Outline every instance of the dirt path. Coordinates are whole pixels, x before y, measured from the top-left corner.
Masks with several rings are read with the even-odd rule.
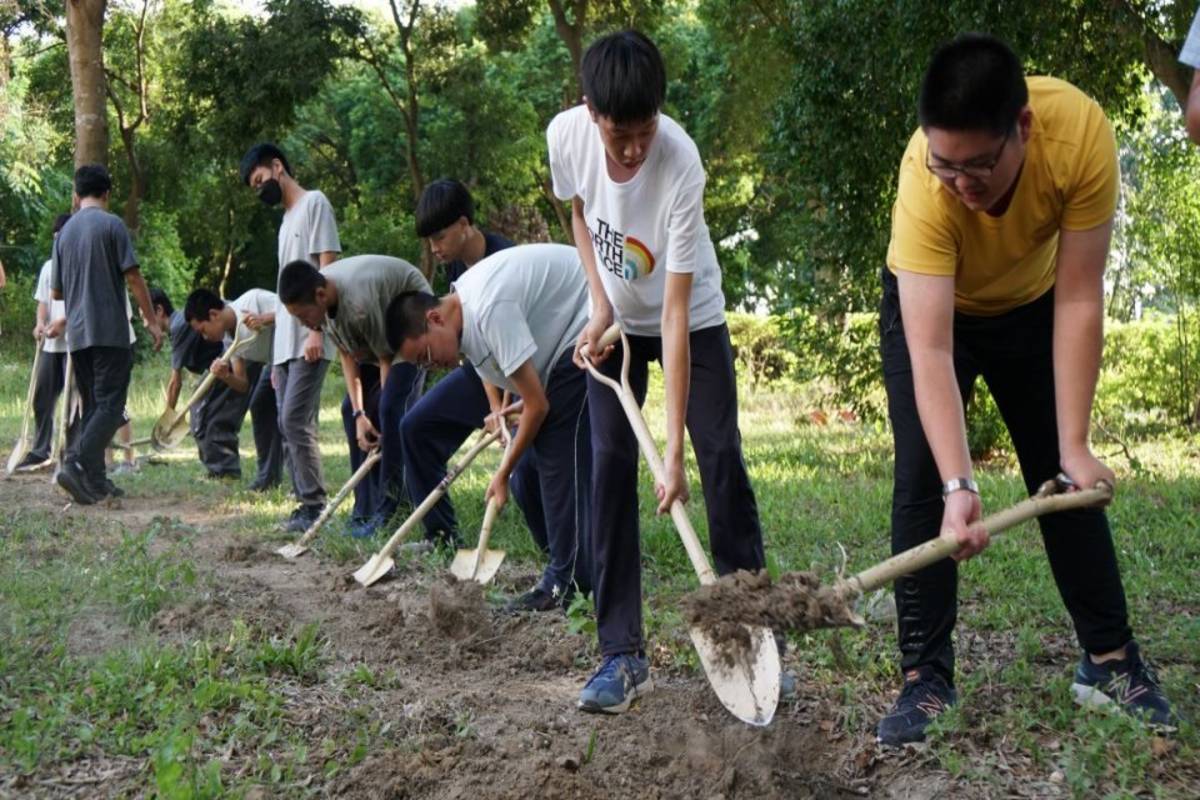
[[[377,722],[389,726],[391,746],[371,751],[362,762],[327,781],[315,765],[309,788],[323,795],[352,798],[674,798],[983,797],[979,789],[954,783],[920,748],[884,753],[876,749],[866,724],[855,737],[841,732],[844,710],[836,688],[799,678],[799,700],[782,704],[773,725],[757,730],[735,721],[718,703],[701,674],[680,672],[656,665],[656,689],[629,713],[614,717],[585,715],[574,710],[575,697],[596,663],[591,642],[569,632],[562,614],[512,617],[485,603],[479,593],[464,595],[424,564],[402,567],[396,577],[363,590],[349,577],[355,566],[325,564],[314,553],[290,562],[272,553],[275,546],[228,532],[230,519],[185,501],[171,505],[170,514],[195,529],[188,553],[206,589],[199,597],[159,612],[150,627],[163,641],[184,644],[199,638],[226,638],[235,620],[283,635],[316,622],[330,654],[321,679],[309,686],[294,681],[282,689],[289,721],[315,751],[324,736],[351,735],[357,727]],[[64,502],[41,478],[0,484],[0,503],[18,501],[62,509]],[[123,500],[118,521],[131,529],[147,525],[166,510],[145,498]],[[342,677],[365,666],[373,674],[395,676],[352,700],[339,689]],[[530,583],[531,569],[506,562],[496,581],[510,594]],[[117,517],[113,510],[69,507],[60,513],[95,520]],[[1051,785],[1023,784],[1029,796],[1053,796]],[[228,766],[237,772],[236,753]]]

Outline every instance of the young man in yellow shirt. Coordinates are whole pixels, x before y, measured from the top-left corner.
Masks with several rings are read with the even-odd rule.
[[[1114,135],[1101,107],[1074,86],[1052,78],[1024,76],[1019,60],[1003,42],[989,36],[964,35],[943,46],[933,57],[921,85],[917,129],[902,159],[881,306],[882,353],[896,457],[892,515],[892,548],[897,553],[950,530],[962,545],[956,559],[970,558],[987,546],[987,533],[971,525],[981,518],[982,504],[972,473],[963,410],[976,376],[983,376],[1009,429],[1029,492],[1061,472],[1082,488],[1116,477],[1089,449],[1089,426],[1102,349],[1103,277],[1120,185]],[[1084,652],[1072,688],[1078,703],[1115,704],[1161,725],[1175,718],[1152,673],[1142,661],[1127,620],[1126,603],[1107,518],[1101,509],[1052,514],[1039,520],[1050,566]],[[904,685],[899,700],[878,726],[879,741],[893,745],[922,739],[929,721],[955,701],[952,633],[956,618],[956,562],[948,560],[895,582]]]

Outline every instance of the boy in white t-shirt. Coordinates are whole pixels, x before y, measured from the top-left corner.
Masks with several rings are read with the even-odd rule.
[[[640,403],[645,397],[649,361],[661,361],[664,372],[667,416],[666,483],[657,485],[658,513],[666,513],[674,501],[689,499],[683,463],[685,421],[695,449],[705,496],[711,545],[717,573],[764,568],[765,559],[756,503],[741,452],[732,348],[725,322],[720,269],[702,212],[706,176],[695,144],[676,122],[660,113],[666,90],[665,68],[655,43],[636,31],[624,31],[597,39],[584,55],[581,72],[585,103],[556,115],[546,133],[555,196],[573,203],[573,231],[589,284],[592,317],[577,342],[575,361],[582,366],[581,348],[588,346],[602,373],[619,377],[622,356],[597,348],[599,337],[616,320],[630,337],[631,382]],[[587,712],[620,713],[651,686],[642,628],[637,482],[639,446],[614,392],[589,377],[589,402],[594,460],[593,497],[592,533],[594,541],[597,624],[603,664],[580,693],[579,707]]]
[[[257,458],[257,475],[249,487],[255,491],[264,491],[279,484],[282,473],[282,439],[277,420],[276,400],[271,381],[272,350],[277,301],[275,293],[262,289],[251,289],[236,299],[226,302],[210,290],[202,288],[193,291],[186,300],[183,315],[186,324],[205,341],[228,347],[235,332],[240,330],[240,339],[247,342],[253,334],[254,339],[231,360],[213,359],[207,369],[229,389],[229,396],[218,415],[207,423],[226,450],[231,450],[233,459],[237,459],[238,437],[246,412],[250,411]]]
[[[587,320],[587,287],[575,248],[557,244],[532,244],[504,249],[478,262],[452,284],[453,291],[438,299],[427,292],[405,292],[392,301],[386,312],[388,341],[402,359],[425,366],[455,367],[463,356],[487,383],[522,397],[520,418],[514,438],[485,494],[502,507],[508,498],[510,478],[527,452],[534,452],[547,529],[549,559],[539,583],[508,605],[511,611],[548,611],[562,608],[577,588],[585,593],[592,589],[587,529],[590,501],[591,454],[585,377],[572,363],[574,346]]]

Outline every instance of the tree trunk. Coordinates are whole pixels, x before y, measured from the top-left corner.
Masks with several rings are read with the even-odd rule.
[[[583,50],[583,37],[587,14],[588,0],[550,0],[549,4],[554,18],[556,31],[569,52],[572,64],[570,100],[565,104],[567,108],[580,100],[580,75]],[[573,21],[567,19],[566,11],[568,4],[573,13]]]
[[[75,158],[76,168],[85,164],[107,164],[108,136],[106,105],[106,82],[103,65],[102,30],[107,0],[66,0],[67,38],[74,104],[76,137]]]
[[[1123,34],[1137,38],[1142,42],[1144,53],[1143,60],[1154,76],[1170,90],[1181,108],[1186,109],[1192,70],[1178,61],[1179,46],[1168,42],[1156,33],[1145,17],[1126,0],[1113,0],[1115,6],[1125,15],[1126,21],[1118,24]]]
[[[120,132],[126,154],[130,172],[131,183],[124,209],[123,218],[128,229],[135,235],[140,228],[140,204],[146,193],[146,179],[144,170],[136,154],[134,147],[134,133],[133,129],[122,128]]]

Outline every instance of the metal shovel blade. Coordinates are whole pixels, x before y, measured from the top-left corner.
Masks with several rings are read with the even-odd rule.
[[[475,580],[482,585],[486,585],[494,578],[506,555],[505,551],[487,549],[481,552],[477,547],[476,549],[459,549],[450,567],[450,571],[455,578],[461,581]]]
[[[6,477],[11,475],[15,472],[16,468],[28,453],[28,444],[26,436],[22,436],[15,445],[8,459],[6,466]]]
[[[772,721],[778,704],[780,689],[781,666],[778,649],[773,633],[768,628],[747,626],[751,633],[751,651],[730,664],[714,642],[699,628],[690,628],[690,635],[715,694],[727,710],[740,720],[753,726],[766,726]]]
[[[155,450],[161,452],[173,449],[187,436],[188,430],[186,423],[187,411],[177,414],[173,409],[166,409],[156,422],[153,428],[150,443]]]
[[[354,574],[355,580],[364,587],[368,587],[386,576],[394,566],[394,559],[389,555],[375,554],[361,567]]]
[[[298,557],[309,550],[306,546],[293,542],[276,549],[276,553],[288,559],[293,559]]]

